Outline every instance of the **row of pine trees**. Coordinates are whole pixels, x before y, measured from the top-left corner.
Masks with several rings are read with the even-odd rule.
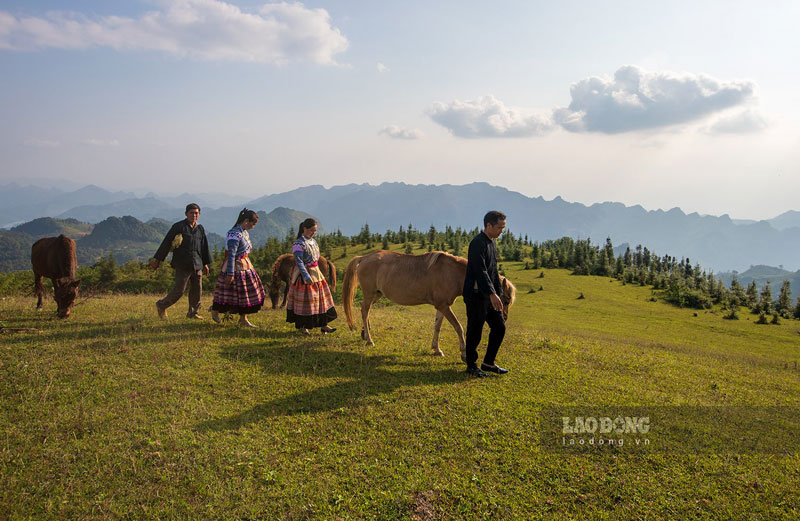
[[[781,319],[800,318],[800,297],[792,304],[790,281],[783,281],[776,298],[769,282],[759,291],[754,281],[744,288],[735,277],[729,287],[689,259],[666,255],[660,256],[640,245],[632,251],[628,247],[624,254],[616,255],[610,237],[602,245],[592,244],[590,239],[573,239],[568,237],[532,243],[527,236],[518,236],[507,230],[498,240],[498,253],[502,261],[524,262],[525,269],[557,268],[570,269],[574,275],[596,275],[616,278],[626,284],[637,284],[658,290],[666,301],[681,307],[708,309],[717,304],[727,311],[726,318],[737,319],[739,310],[746,309],[758,316],[763,324],[771,315],[773,324]],[[403,245],[406,253],[425,251],[445,251],[464,257],[470,240],[479,232],[479,228],[468,230],[446,226],[444,230],[438,230],[432,225],[424,232],[411,225],[382,233],[372,233],[367,223],[357,235],[348,237],[340,231],[317,236],[322,255],[336,262],[332,250],[341,248],[340,258],[348,257],[347,248],[366,244],[366,250],[359,248],[359,254],[399,244]],[[118,266],[111,255],[90,268],[82,268],[83,275],[92,286],[101,289],[151,291],[153,285],[169,287],[170,270],[160,270],[156,280],[141,281],[142,287],[120,288],[118,280],[135,280],[130,271],[139,269],[136,262]],[[251,252],[250,257],[257,270],[266,278],[270,276],[272,265],[279,255],[289,252],[295,237],[290,229],[284,238],[271,238]],[[221,266],[224,252],[216,247],[213,252],[214,264],[207,284],[212,287]],[[339,266],[340,274],[345,266]]]

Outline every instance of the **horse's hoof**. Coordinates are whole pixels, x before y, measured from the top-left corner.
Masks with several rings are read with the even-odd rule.
[[[366,342],[366,346],[370,346],[371,347],[375,345],[375,344],[372,340]]]
[[[434,355],[437,356],[443,357],[445,356],[443,352],[440,350],[436,350],[435,352],[434,350]]]

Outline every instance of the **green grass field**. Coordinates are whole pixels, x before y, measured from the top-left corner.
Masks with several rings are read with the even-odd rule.
[[[668,406],[775,405],[800,407],[800,320],[786,320],[780,325],[756,325],[754,316],[743,313],[738,321],[723,320],[721,312],[679,309],[652,299],[652,290],[600,277],[575,277],[562,270],[526,271],[518,264],[504,262],[504,269],[519,291],[498,362],[512,370],[507,376],[473,380],[464,375],[452,329],[445,323],[442,333],[443,358],[431,356],[430,343],[434,312],[431,307],[378,306],[372,316],[375,347],[365,347],[356,332],[347,330],[341,306],[335,335],[300,337],[284,320],[284,312],[264,310],[253,318],[259,330],[185,320],[185,299],[172,308],[167,323],[156,318],[153,295],[93,297],[76,307],[70,320],[57,321],[53,301],[37,315],[32,297],[9,297],[0,301],[1,326],[39,330],[0,335],[0,519],[446,519],[797,519],[800,515],[800,456],[795,448],[784,453],[627,452],[623,449],[571,455],[542,446],[541,410],[549,406]],[[464,306],[460,298],[453,307],[464,325]]]

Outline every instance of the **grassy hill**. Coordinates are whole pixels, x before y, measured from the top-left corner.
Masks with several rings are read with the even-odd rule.
[[[475,380],[465,378],[453,331],[445,324],[442,334],[443,359],[430,356],[432,307],[377,306],[371,318],[376,347],[368,348],[344,326],[343,309],[335,335],[302,337],[284,322],[284,313],[264,310],[252,319],[260,328],[254,331],[183,319],[185,300],[172,309],[167,323],[156,319],[152,296],[105,296],[82,301],[67,322],[53,319],[54,303],[36,315],[31,298],[8,297],[0,302],[0,320],[6,326],[39,329],[6,336],[0,349],[0,464],[0,518],[383,519],[423,520],[579,518],[602,519],[796,519],[800,513],[800,455],[796,443],[766,454],[749,451],[627,451],[621,448],[582,454],[563,453],[543,445],[543,412],[547,407],[633,405],[645,408],[708,406],[800,405],[800,321],[790,320],[776,326],[755,324],[751,314],[730,322],[715,310],[695,312],[652,301],[652,290],[600,277],[571,276],[564,270],[523,270],[519,263],[504,263],[504,270],[520,289],[498,361],[513,371],[507,376]],[[464,308],[460,298],[453,309],[464,324]]]
[[[92,232],[93,225],[80,222],[74,219],[56,219],[44,217],[16,226],[9,230],[0,230],[0,272],[4,272],[30,268],[31,245],[39,238],[63,234],[78,239]]]
[[[11,231],[27,234],[36,239],[47,237],[57,236],[63,234],[77,239],[91,233],[94,227],[94,225],[79,221],[71,218],[67,219],[56,219],[49,217],[43,217],[31,221],[11,228]]]

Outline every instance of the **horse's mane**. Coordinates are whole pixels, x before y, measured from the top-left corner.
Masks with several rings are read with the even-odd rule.
[[[446,252],[442,251],[435,251],[428,253],[424,255],[428,257],[426,263],[426,268],[429,270],[436,263],[439,258],[441,258],[453,261],[460,263],[466,264],[467,260],[461,257],[458,257]]]
[[[503,285],[508,285],[509,301],[509,305],[513,304],[515,300],[516,296],[516,288],[510,280],[506,277],[502,277],[502,281]]]

